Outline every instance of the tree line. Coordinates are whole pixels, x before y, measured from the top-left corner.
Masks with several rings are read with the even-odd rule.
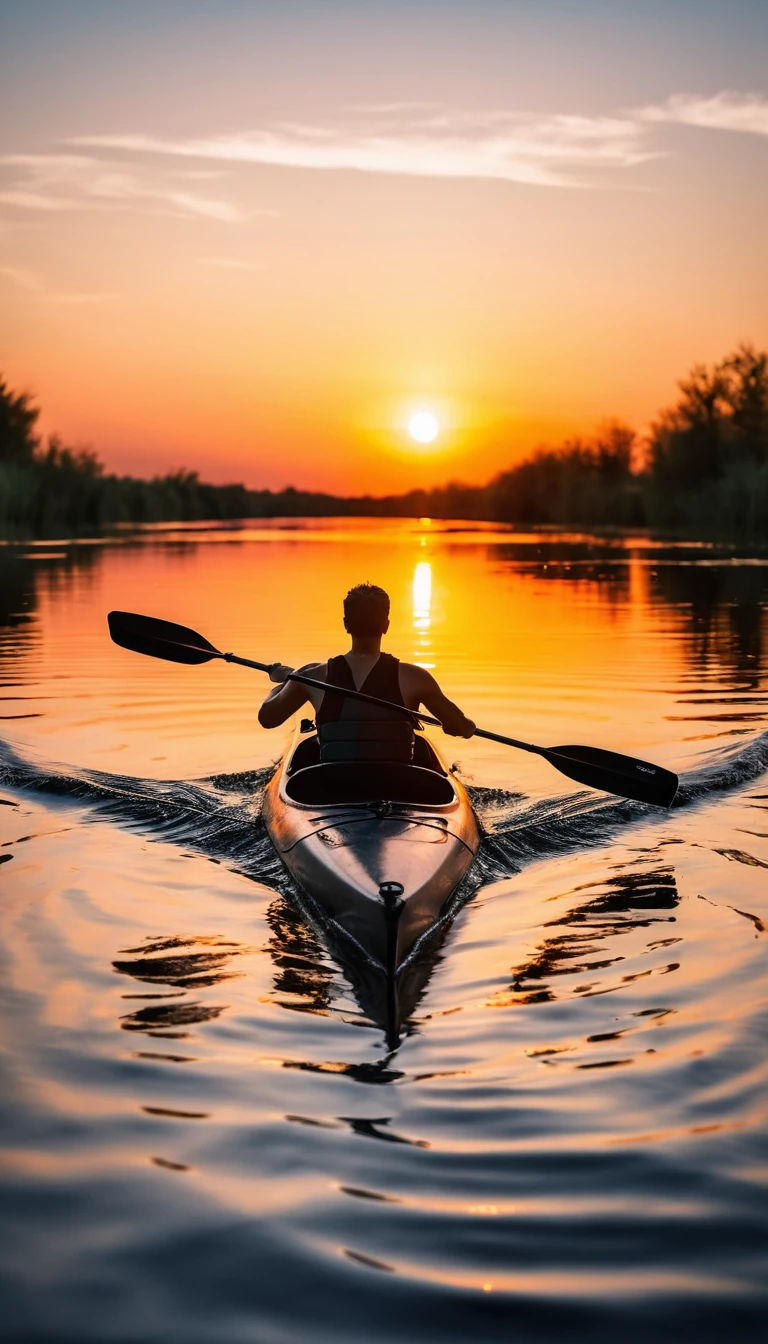
[[[453,482],[442,487],[383,497],[342,497],[288,488],[281,491],[251,490],[240,484],[217,486],[200,481],[198,473],[182,470],[147,480],[107,473],[95,452],[68,447],[55,434],[44,443],[37,431],[39,409],[28,394],[13,392],[0,377],[0,532],[7,536],[44,536],[86,532],[119,524],[293,516],[424,516],[495,521],[524,525],[645,527],[703,535],[735,535],[752,540],[768,539],[768,354],[745,343],[714,366],[697,365],[680,383],[678,401],[659,415],[644,439],[623,423],[609,422],[590,438],[573,438],[556,447],[543,447],[481,487]]]

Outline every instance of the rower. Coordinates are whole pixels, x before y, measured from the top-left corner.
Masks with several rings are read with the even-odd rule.
[[[333,657],[324,663],[308,663],[297,671],[337,687],[354,690],[418,711],[422,707],[439,720],[445,733],[454,736],[470,738],[477,727],[444,693],[427,669],[402,661],[381,650],[382,639],[389,629],[390,598],[382,588],[367,583],[351,588],[344,600],[344,626],[351,637],[351,647],[346,654]],[[390,710],[287,680],[270,692],[257,713],[262,728],[277,728],[309,701],[314,706],[322,763],[357,760],[409,762],[413,759],[414,735],[411,723]],[[279,671],[286,676],[291,669],[283,668]]]

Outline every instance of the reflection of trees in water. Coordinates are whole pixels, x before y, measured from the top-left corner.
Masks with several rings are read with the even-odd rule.
[[[69,591],[75,581],[87,587],[92,587],[103,562],[104,548],[101,544],[70,545],[57,559],[36,560],[31,564],[39,571],[38,594],[55,598]]]
[[[55,597],[68,590],[76,579],[93,581],[102,559],[101,546],[68,546],[66,551],[51,553],[50,558],[43,551],[35,552],[35,560],[30,560],[16,547],[0,546],[0,653],[4,645],[14,648],[29,635],[39,598],[45,592]]]
[[[765,609],[768,602],[768,568],[745,564],[665,564],[659,566],[654,578],[653,599],[680,610],[685,614],[688,631],[687,652],[694,672],[704,672],[714,665],[732,678],[744,683],[746,688],[756,687],[765,668]]]
[[[588,544],[564,539],[553,539],[534,544],[509,544],[485,549],[490,567],[500,561],[514,572],[516,577],[534,579],[538,582],[560,583],[570,585],[575,595],[590,590],[609,608],[626,603],[630,597],[631,556],[617,546],[598,542]]]
[[[749,688],[756,686],[765,666],[766,643],[765,612],[768,601],[768,567],[746,563],[734,564],[711,555],[702,564],[700,548],[675,547],[650,549],[633,542],[631,554],[621,550],[621,543],[587,543],[555,539],[532,545],[514,543],[485,550],[490,565],[499,560],[519,578],[568,585],[575,597],[587,589],[610,609],[631,600],[632,564],[640,561],[649,583],[643,583],[641,601],[674,609],[683,615],[687,637],[684,649],[695,675],[714,667]]]
[[[8,548],[0,546],[0,639],[3,639],[4,632],[8,630],[21,633],[22,628],[32,620],[31,613],[36,607],[37,585],[34,565],[22,561]]]
[[[669,919],[679,902],[674,870],[666,865],[649,871],[636,870],[612,875],[608,881],[597,881],[575,889],[568,896],[594,889],[594,894],[557,919],[548,922],[544,928],[558,931],[547,935],[535,955],[513,969],[510,987],[493,996],[491,1007],[502,1007],[554,1001],[562,996],[548,983],[559,976],[586,975],[605,970],[624,960],[622,953],[614,953],[606,945],[609,940]],[[569,990],[584,996],[606,992],[608,987],[599,980]],[[636,973],[619,977],[619,983],[627,983],[639,977]]]

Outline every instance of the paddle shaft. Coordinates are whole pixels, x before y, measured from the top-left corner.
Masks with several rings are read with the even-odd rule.
[[[442,728],[442,722],[434,717],[398,704],[368,695],[361,691],[335,686],[323,681],[298,673],[292,672],[286,676],[285,681],[292,681],[374,705],[394,711],[415,721]],[[474,735],[515,747],[533,753],[545,755],[548,749],[543,748],[476,727]],[[269,673],[274,664],[266,664],[241,657],[232,653],[222,653],[217,651],[210,656],[218,657],[225,661]]]
[[[360,691],[334,686],[328,683],[297,673],[292,672],[286,677],[286,681],[294,681],[322,690],[395,711],[416,721],[438,727],[442,727],[441,721],[434,717],[398,704],[368,695]],[[543,748],[485,730],[476,727],[473,735],[482,737],[538,754],[545,754],[547,749]],[[252,662],[230,654],[219,655],[227,660],[269,671],[269,666]]]
[[[292,674],[286,680],[296,681],[327,691],[399,712],[418,722],[442,728],[442,722],[433,716],[354,690],[333,686],[328,683],[298,674]],[[548,750],[479,728],[475,728],[473,736],[479,736],[531,752],[543,754]]]
[[[333,685],[300,673],[291,672],[284,680],[300,683],[323,691],[332,693],[394,711],[417,722],[442,727],[441,721],[434,717],[398,704],[368,695],[363,692]],[[552,749],[545,748],[503,735],[476,727],[473,735],[514,747],[528,752],[548,757]],[[221,653],[217,651],[214,655],[222,660],[269,673],[274,664],[267,664],[243,658],[232,653]]]
[[[337,694],[394,711],[410,718],[414,725],[426,724],[442,728],[442,722],[434,717],[356,690],[333,686],[326,682],[297,673],[292,672],[284,679],[314,687],[323,691]],[[563,753],[554,748],[546,748],[476,727],[473,735],[542,756],[557,768],[562,768],[558,762],[564,759]],[[270,667],[229,654],[219,655],[229,661],[269,671]],[[599,769],[619,779],[623,777],[625,772],[602,763]]]
[[[360,691],[334,686],[326,682],[292,671],[285,677],[285,681],[291,681],[307,685],[325,692],[329,691],[353,699],[392,710],[404,716],[440,727],[442,723],[437,719],[401,705],[368,695]],[[216,655],[227,661],[254,668],[269,673],[273,665],[268,665],[245,659],[230,653]]]
[[[134,613],[115,611],[108,614],[110,633],[116,643],[135,652],[188,664],[198,664],[216,658],[264,672],[277,684],[290,680],[326,693],[336,694],[384,709],[408,719],[415,728],[427,724],[442,727],[441,720],[417,710],[369,695],[363,691],[336,686],[275,663],[269,664],[220,651],[196,632],[187,627]],[[568,777],[583,785],[663,807],[671,806],[678,786],[677,776],[664,768],[604,749],[573,745],[546,748],[476,727],[474,735],[540,756]]]

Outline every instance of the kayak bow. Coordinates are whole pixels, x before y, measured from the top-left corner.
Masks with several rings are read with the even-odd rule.
[[[334,925],[389,976],[395,976],[419,940],[433,927],[470,866],[480,842],[479,826],[467,792],[456,776],[446,769],[431,743],[417,734],[414,764],[353,762],[320,764],[317,735],[307,736],[299,732],[265,791],[263,818],[277,853],[296,882]]]

